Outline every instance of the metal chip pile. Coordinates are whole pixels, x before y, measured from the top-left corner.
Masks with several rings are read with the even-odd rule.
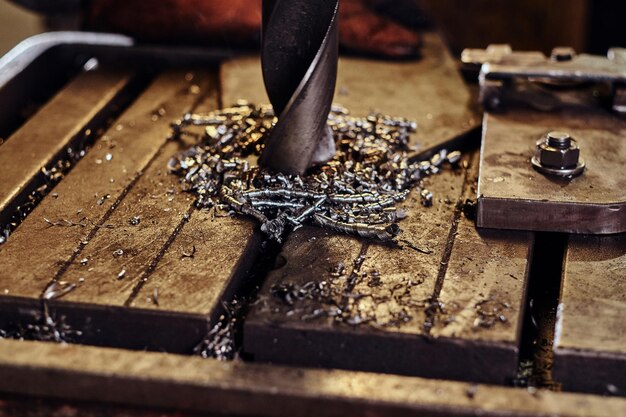
[[[73,329],[66,321],[65,316],[53,317],[48,313],[47,307],[45,305],[41,316],[34,316],[29,322],[17,324],[11,323],[0,329],[0,339],[30,340],[51,342],[64,343],[79,343],[83,335],[82,331]]]
[[[457,164],[462,154],[444,150],[425,161],[412,161],[407,157],[412,150],[409,145],[410,134],[416,131],[416,123],[403,119],[377,114],[364,118],[351,117],[345,108],[333,107],[328,120],[337,144],[337,153],[329,163],[312,168],[305,176],[293,176],[270,172],[254,165],[256,158],[263,151],[264,139],[276,121],[270,106],[257,106],[241,101],[234,106],[206,114],[187,114],[173,125],[173,139],[192,139],[196,144],[170,160],[169,170],[181,176],[187,190],[196,194],[198,207],[217,207],[256,218],[261,223],[261,230],[280,243],[288,230],[294,230],[306,224],[312,224],[335,231],[382,241],[391,241],[402,231],[396,222],[407,215],[396,205],[405,200],[411,189],[419,189],[423,205],[432,205],[432,193],[421,187],[421,180],[429,175],[438,173],[444,164]]]

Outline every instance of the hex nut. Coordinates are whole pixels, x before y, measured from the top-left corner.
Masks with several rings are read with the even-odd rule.
[[[541,165],[556,168],[568,168],[575,167],[578,163],[580,155],[580,150],[575,141],[572,141],[569,147],[565,149],[560,149],[549,145],[545,139],[543,139],[537,142],[537,148],[535,154]]]
[[[531,161],[533,166],[542,173],[566,177],[571,177],[579,174],[583,172],[585,166],[584,162],[580,157],[580,150],[576,141],[566,132],[554,131],[548,134],[537,141],[536,146],[535,154]]]

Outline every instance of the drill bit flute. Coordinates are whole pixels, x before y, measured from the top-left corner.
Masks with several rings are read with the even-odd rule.
[[[279,120],[266,141],[266,147],[259,161],[261,165],[274,171],[289,174],[301,174],[312,165],[329,160],[335,154],[335,143],[327,123],[336,83],[338,52],[338,31],[337,22],[338,0],[263,0],[262,37],[261,57],[264,82],[270,101]]]
[[[206,126],[199,143],[170,161],[170,170],[182,176],[190,191],[196,192],[198,207],[217,207],[254,218],[260,223],[262,232],[280,243],[288,232],[308,224],[381,242],[394,241],[401,231],[396,222],[407,216],[399,205],[407,198],[411,189],[418,189],[424,206],[432,204],[432,194],[422,188],[421,178],[437,173],[442,163],[457,164],[460,154],[443,150],[428,161],[409,161],[409,137],[417,129],[416,122],[375,113],[361,118],[349,116],[347,109],[331,106],[336,82],[338,53],[337,22],[338,0],[263,0],[263,19],[262,69],[267,92],[273,107],[240,101],[231,107],[205,115],[188,114],[173,125],[173,137],[192,134],[187,128]],[[259,166],[252,166],[246,158],[252,154],[260,155]]]

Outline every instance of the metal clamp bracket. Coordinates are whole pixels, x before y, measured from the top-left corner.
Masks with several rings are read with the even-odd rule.
[[[572,48],[566,47],[553,48],[550,58],[537,51],[514,51],[507,43],[498,45],[491,45],[485,49],[464,49],[461,60],[467,69],[479,69],[480,101],[488,109],[493,110],[501,107],[503,94],[515,86],[516,82],[523,81],[560,86],[577,85],[588,83],[602,83],[607,85],[613,111],[626,115],[626,48],[610,48],[606,57],[586,54],[577,54]]]
[[[555,48],[549,58],[539,52],[515,52],[507,45],[493,45],[484,50],[468,49],[463,52],[462,60],[466,67],[479,68],[480,100],[486,108],[483,125],[477,208],[477,227],[593,234],[626,233],[626,177],[623,170],[626,165],[626,142],[623,134],[626,130],[626,120],[616,115],[626,115],[626,49],[612,48],[606,57],[577,54],[570,48]],[[601,90],[609,93],[612,112],[599,105],[598,95]],[[509,105],[521,102],[522,106]],[[596,85],[602,84],[603,90]]]

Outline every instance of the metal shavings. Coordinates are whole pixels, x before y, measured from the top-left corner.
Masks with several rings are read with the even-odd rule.
[[[480,301],[475,304],[476,315],[477,315],[473,323],[473,328],[490,328],[499,323],[506,323],[507,321],[504,311],[510,308],[509,303],[497,302],[492,299],[486,299]]]
[[[118,280],[122,280],[125,276],[126,275],[126,271],[127,270],[123,269],[118,273],[117,278]]]
[[[536,379],[534,368],[534,364],[532,360],[524,360],[520,361],[516,375],[512,380],[512,385],[516,387],[524,387],[535,386],[537,377]]]
[[[447,161],[451,164],[457,164],[460,160],[462,156],[461,152],[459,151],[452,151],[454,152],[450,152],[447,156]]]
[[[346,270],[345,266],[343,262],[339,262],[336,266],[334,266],[330,269],[330,273],[331,277],[337,277],[344,276],[346,272]]]
[[[65,281],[54,281],[46,288],[43,294],[43,299],[47,300],[56,299],[61,297],[69,293],[74,290],[78,286],[74,283],[70,283]]]
[[[271,298],[278,302],[271,305],[264,303],[275,312],[281,312],[288,316],[297,316],[304,321],[332,318],[335,323],[353,326],[366,325],[376,328],[397,327],[410,321],[427,307],[427,302],[416,298],[413,289],[424,281],[403,277],[386,277],[377,270],[361,271],[365,257],[361,254],[354,260],[352,270],[348,273],[342,262],[330,269],[328,278],[318,281],[311,281],[300,283],[285,281],[277,283],[270,288]]]
[[[470,220],[475,220],[476,217],[476,213],[477,205],[476,201],[470,199],[466,199],[465,202],[459,202],[457,205],[458,208],[460,208],[466,218]]]
[[[11,231],[11,227],[10,226],[6,226],[2,232],[0,232],[0,245],[4,243],[8,240]]]
[[[433,202],[433,193],[426,189],[423,189],[420,193],[421,203],[424,207],[428,207],[432,206]]]
[[[433,251],[429,249],[425,249],[417,247],[417,246],[409,241],[404,239],[400,239],[399,242],[403,244],[407,247],[417,252],[424,254],[431,254]]]
[[[55,221],[52,221],[44,217],[43,220],[50,226],[67,227],[71,227],[76,226],[85,227],[86,223],[85,222],[86,218],[82,218],[79,222],[75,222],[67,219],[59,219]]]
[[[423,162],[409,158],[413,150],[409,145],[410,134],[416,131],[416,123],[405,119],[376,114],[364,118],[350,117],[346,109],[335,105],[327,120],[336,141],[337,153],[331,161],[313,168],[304,177],[271,172],[250,164],[246,158],[260,155],[264,147],[264,138],[277,121],[271,107],[238,102],[235,106],[206,114],[187,114],[172,125],[172,139],[191,140],[196,144],[170,160],[168,167],[170,171],[180,176],[187,191],[194,193],[200,208],[215,207],[255,218],[261,225],[261,230],[279,243],[289,230],[294,230],[306,224],[312,224],[335,231],[380,241],[393,241],[402,230],[396,223],[407,215],[397,205],[406,200],[411,189],[421,190],[421,180],[429,175],[438,173],[445,164],[457,164],[461,153],[442,150]],[[432,193],[426,191],[421,200],[425,206],[432,205]]]
[[[141,217],[139,216],[133,216],[128,220],[129,224],[135,226],[141,223]]]
[[[387,226],[378,226],[361,223],[347,223],[334,220],[321,214],[314,214],[313,217],[315,224],[336,231],[376,240],[385,241],[391,240],[397,236],[401,231],[400,227],[397,224],[393,223]]]
[[[192,258],[194,257],[196,252],[196,248],[195,245],[192,245],[190,249],[183,249],[182,251],[181,258]]]
[[[80,260],[80,264],[83,265],[87,265],[89,261],[89,259],[88,258],[84,258]]]
[[[219,320],[209,331],[205,337],[194,349],[194,353],[206,358],[214,358],[223,361],[234,359],[237,353],[237,345],[235,339],[235,334],[242,318],[242,314],[245,308],[245,302],[241,300],[235,299],[228,303],[222,303],[224,309],[224,313]]]
[[[96,201],[97,205],[103,205],[105,201],[109,199],[111,197],[110,194],[105,194]]]
[[[56,317],[55,315],[49,314],[47,306],[44,301],[43,314],[33,315],[32,319],[25,323],[13,323],[8,325],[0,330],[0,339],[32,340],[41,341],[50,341],[60,343],[74,343],[78,342],[83,333],[82,331],[73,329],[66,321],[66,317],[62,316]]]
[[[478,385],[476,384],[471,384],[466,388],[465,393],[465,395],[470,399],[474,399],[478,391]]]
[[[125,254],[124,253],[123,249],[115,249],[117,250],[113,251],[113,256],[116,257],[120,257]]]
[[[39,186],[27,196],[18,206],[6,224],[0,224],[0,244],[5,243],[9,235],[26,217],[46,195],[48,195],[55,186],[88,151],[90,142],[89,138],[85,137],[85,140],[74,145],[74,147],[68,147],[61,159],[56,161],[51,165],[40,169],[43,176],[43,184]],[[54,193],[54,198],[58,198],[58,194]]]
[[[323,297],[329,295],[326,291],[330,288],[329,287],[326,281],[322,281],[318,282],[314,281],[310,281],[301,285],[290,283],[283,283],[272,286],[270,290],[271,294],[282,301],[292,307],[297,300],[312,299]]]
[[[367,286],[372,288],[381,286],[382,284],[380,277],[373,277],[367,282]]]

